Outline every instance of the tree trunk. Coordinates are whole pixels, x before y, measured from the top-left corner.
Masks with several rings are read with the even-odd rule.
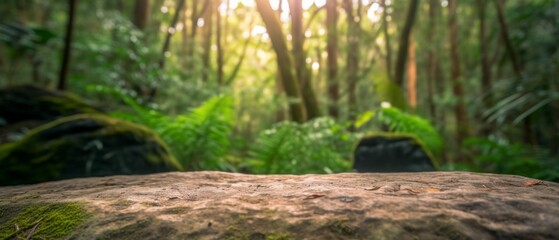
[[[237,62],[233,68],[230,75],[228,76],[226,81],[223,83],[226,85],[231,85],[234,80],[239,72],[242,65],[247,54],[249,44],[252,38],[252,34],[249,34],[249,35],[245,41],[244,40],[243,46],[240,57],[239,57]],[[255,19],[256,18],[252,17],[251,18],[248,29],[252,29],[254,24],[253,24]],[[276,85],[280,85],[281,87],[281,81],[276,79]],[[283,91],[279,92],[275,92],[279,95],[283,94]],[[279,73],[278,75],[278,79],[279,79]]]
[[[508,26],[506,22],[506,18],[504,14],[504,8],[502,0],[495,0],[495,1],[500,27],[502,39],[505,45],[508,54],[512,63],[513,70],[518,80],[522,78],[523,68],[518,57],[517,57],[508,32]],[[536,145],[537,141],[536,142],[535,132],[531,123],[530,115],[523,120],[524,142],[532,145]]]
[[[520,78],[522,74],[522,67],[517,57],[510,39],[508,31],[508,27],[504,13],[504,9],[502,0],[495,0],[496,8],[497,10],[500,27],[503,42],[505,43],[506,49],[511,59],[512,64],[513,66],[513,70],[518,78]]]
[[[397,85],[403,88],[404,78],[404,74],[408,55],[408,51],[409,37],[412,31],[418,7],[418,0],[410,0],[410,4],[408,10],[405,24],[401,34],[400,39],[397,58],[396,63],[394,77],[395,75],[395,81]]]
[[[449,16],[450,45],[451,70],[452,86],[453,93],[457,99],[457,102],[454,109],[455,113],[457,132],[457,142],[459,148],[463,141],[469,134],[469,127],[467,114],[464,102],[464,95],[461,83],[461,74],[459,52],[459,44],[458,27],[456,18],[457,0],[448,0]]]
[[[490,93],[492,88],[491,71],[491,64],[489,60],[487,42],[488,40],[486,36],[485,24],[486,0],[477,0],[479,20],[480,27],[479,30],[480,51],[481,77],[481,94],[484,108],[487,109],[491,108],[492,102]],[[485,136],[489,135],[492,131],[492,127],[483,123],[482,124],[481,134]]]
[[[386,10],[387,9],[386,0],[381,0],[382,8],[383,6],[383,11],[382,15],[383,27],[382,25],[385,41],[386,61],[387,76],[389,80],[393,80],[392,65],[392,52],[390,44],[391,43],[390,39],[390,35],[388,31],[388,14]]]
[[[203,33],[203,39],[202,46],[203,50],[202,57],[202,67],[203,65],[202,74],[202,81],[208,81],[209,72],[211,71],[210,61],[212,41],[213,24],[213,20],[214,0],[205,0],[209,3],[209,8],[205,11],[203,16],[204,24],[202,29]]]
[[[272,46],[276,54],[279,70],[285,91],[289,98],[289,109],[292,120],[298,122],[306,122],[305,111],[301,99],[301,92],[297,83],[295,74],[293,72],[293,64],[289,54],[286,39],[281,27],[279,19],[272,9],[268,0],[256,0],[257,8],[265,24],[269,36],[272,42]]]
[[[193,3],[190,19],[191,21],[190,37],[187,56],[189,59],[187,63],[187,68],[189,69],[193,68],[194,58],[195,56],[196,40],[198,25],[198,19],[202,16],[203,16],[205,12],[209,7],[209,5],[210,1],[203,1],[203,4],[200,10],[199,7],[199,2],[201,1],[195,0]]]
[[[224,84],[224,72],[223,68],[224,64],[224,56],[222,42],[222,25],[223,23],[221,14],[219,10],[219,6],[222,2],[218,0],[216,4],[216,35],[217,57],[217,82],[220,86]],[[227,22],[227,19],[225,19],[225,22]]]
[[[436,26],[437,23],[436,12],[438,10],[439,2],[438,0],[430,0],[429,9],[429,17],[428,42],[432,44],[428,48],[428,64],[427,68],[428,72],[427,81],[427,103],[430,117],[435,121],[437,120],[436,107],[434,101],[435,90],[434,89],[434,83],[437,77],[437,71],[436,67],[438,63],[437,55],[435,51],[438,42],[439,41],[435,42]]]
[[[159,63],[159,68],[163,70],[165,65],[165,55],[169,48],[171,38],[174,34],[176,30],[176,25],[181,12],[184,5],[185,0],[179,0],[178,3],[176,11],[171,24],[167,32],[162,51]]]
[[[303,15],[302,0],[291,0],[289,4],[292,24],[292,52],[295,64],[295,71],[298,82],[301,89],[302,97],[305,107],[307,119],[308,120],[319,117],[320,113],[318,103],[312,86],[311,77],[306,61],[306,54],[304,50],[304,44],[305,38],[303,30]]]
[[[339,89],[338,68],[338,64],[337,60],[338,56],[338,47],[337,40],[338,36],[337,27],[337,0],[327,0],[326,4],[327,18],[327,53],[328,75],[328,93],[329,99],[328,103],[329,115],[335,118],[339,118],[339,113],[338,104],[340,96]]]
[[[347,53],[346,66],[348,90],[348,119],[351,124],[349,128],[350,132],[355,130],[354,122],[355,123],[357,115],[357,103],[356,88],[358,79],[359,65],[359,54],[360,50],[359,47],[360,25],[360,16],[355,16],[354,13],[353,4],[352,0],[345,0],[345,8],[347,15],[348,24],[347,41]],[[361,1],[357,2],[360,6]],[[359,10],[356,12],[359,14]]]
[[[145,29],[149,16],[149,11],[150,7],[149,0],[136,0],[135,2],[132,22],[138,29],[143,30]]]
[[[182,36],[181,52],[182,58],[181,56],[182,63],[183,68],[188,68],[190,59],[189,50],[189,45],[190,45],[188,33],[188,21],[187,2],[185,2],[183,8],[182,12],[183,14],[182,22],[183,24],[183,28],[181,32]]]
[[[71,56],[72,40],[74,21],[76,6],[76,0],[68,0],[69,7],[67,24],[66,27],[66,31],[64,41],[64,47],[63,51],[62,64],[60,70],[59,76],[59,80],[57,86],[57,90],[66,90],[67,86],[67,78],[70,58]]]
[[[412,33],[410,36],[409,48],[408,51],[409,51],[409,55],[407,67],[407,73],[408,79],[407,77],[408,97],[408,104],[413,113],[417,106],[417,80],[416,53],[415,55],[416,50],[414,41]]]

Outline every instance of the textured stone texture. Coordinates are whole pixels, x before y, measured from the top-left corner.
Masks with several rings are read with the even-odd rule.
[[[517,176],[458,172],[388,173],[353,173],[326,175],[249,175],[212,172],[199,172],[179,173],[175,172],[140,176],[117,176],[68,180],[24,186],[0,187],[0,210],[20,208],[25,205],[49,202],[82,202],[90,217],[72,236],[76,239],[322,239],[559,239],[559,184]],[[7,221],[0,216],[0,224]]]

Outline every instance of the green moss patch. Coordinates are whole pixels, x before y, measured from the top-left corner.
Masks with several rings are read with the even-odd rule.
[[[0,229],[0,239],[61,239],[66,237],[73,233],[87,218],[87,214],[80,203],[61,203],[49,204],[35,204],[22,207],[4,206],[0,208],[1,215],[0,218],[1,222]]]

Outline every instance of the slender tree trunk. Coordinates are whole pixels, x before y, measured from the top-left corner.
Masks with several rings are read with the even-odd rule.
[[[436,79],[437,71],[436,67],[438,63],[437,55],[435,51],[435,46],[439,45],[435,42],[436,26],[437,22],[436,13],[438,9],[439,4],[439,0],[430,0],[429,9],[429,25],[428,34],[427,38],[429,43],[433,43],[428,48],[428,64],[427,91],[427,103],[430,115],[432,119],[436,121],[437,119],[436,109],[434,101],[435,90],[434,89],[434,83]]]
[[[243,46],[240,57],[239,57],[237,62],[231,73],[228,77],[226,81],[224,83],[225,85],[229,85],[233,82],[237,75],[243,63],[247,53],[249,44],[252,38],[252,34],[249,34],[249,35],[245,41],[244,40]],[[252,29],[255,18],[251,17],[251,18],[248,29]],[[277,79],[279,79],[279,73],[278,76],[276,80],[276,85],[281,85],[281,81]],[[275,92],[279,95],[283,94],[283,91],[279,92]]]
[[[195,0],[193,1],[192,2],[192,6],[190,18],[190,35],[188,41],[187,39],[188,45],[188,47],[186,67],[188,69],[192,69],[194,65],[194,61],[196,44],[196,40],[198,25],[198,20],[202,11],[202,10],[199,9],[199,2],[201,1]],[[207,4],[207,1],[203,1],[206,2]]]
[[[202,63],[203,67],[202,72],[202,81],[208,81],[209,72],[211,71],[210,61],[212,41],[213,25],[213,20],[214,0],[206,0],[210,6],[208,10],[206,10],[203,16],[204,24],[203,29],[203,37],[202,48],[203,46]]]
[[[197,39],[198,21],[204,14],[208,9],[211,1],[204,1],[194,0],[192,9],[191,18],[191,24],[189,46],[188,50],[189,50],[188,54],[187,54],[189,59],[187,67],[188,69],[192,69],[194,66],[194,61],[196,53],[196,48],[197,44],[196,39]],[[203,5],[199,6],[199,2],[203,2]]]
[[[64,46],[61,69],[60,67],[59,80],[57,86],[57,90],[66,90],[67,86],[67,80],[70,57],[71,57],[72,40],[74,21],[76,6],[76,0],[68,0],[69,7],[67,24],[66,27],[66,31],[64,41]]]
[[[396,63],[394,77],[395,75],[395,81],[398,86],[403,87],[405,69],[408,55],[408,51],[409,37],[412,31],[418,7],[418,0],[410,0],[410,4],[408,10],[405,24],[401,34],[400,39],[397,58]]]
[[[504,14],[504,9],[502,0],[495,0],[496,8],[497,10],[501,33],[503,42],[505,43],[505,46],[511,60],[513,66],[513,70],[518,78],[520,78],[522,74],[522,66],[516,55],[515,51],[509,36],[510,36],[508,32],[508,25],[506,22],[506,18]]]
[[[348,96],[348,119],[351,124],[349,128],[350,132],[355,130],[354,122],[355,123],[357,115],[357,103],[356,88],[358,79],[359,65],[359,55],[360,17],[354,15],[354,9],[352,0],[345,0],[345,9],[347,14],[348,22],[347,44],[347,48],[346,70],[347,74]],[[360,0],[357,4],[361,4]]]
[[[135,2],[132,22],[138,29],[143,30],[145,29],[149,17],[150,7],[149,0],[136,0]]]
[[[275,77],[276,82],[276,86],[275,89],[277,96],[281,96],[285,94],[285,90],[283,86],[283,80],[280,71],[277,71],[276,78]],[[286,109],[283,104],[281,105],[280,105],[275,115],[275,120],[276,122],[280,122],[284,121],[288,119],[288,117],[286,113]],[[283,13],[282,6],[283,0],[279,0],[278,3],[278,7],[275,13],[277,15],[278,19],[281,18],[282,11]],[[276,61],[277,69],[280,69],[279,62]]]
[[[385,41],[386,61],[387,76],[389,80],[393,80],[392,65],[392,52],[390,44],[391,44],[390,35],[388,29],[388,14],[386,10],[387,9],[386,0],[381,0],[381,2],[383,9],[382,17],[383,25],[383,30]]]
[[[521,79],[522,77],[523,68],[515,52],[514,48],[512,44],[508,30],[508,26],[504,12],[503,0],[495,0],[498,17],[501,33],[501,37],[505,45],[508,54],[512,63],[512,67],[517,79]],[[524,142],[528,144],[534,145],[538,144],[537,143],[534,130],[531,122],[530,115],[523,120]]]
[[[296,76],[301,89],[302,97],[305,107],[307,118],[309,120],[320,116],[319,106],[312,86],[311,77],[306,61],[306,54],[304,50],[304,44],[305,38],[303,30],[303,15],[302,0],[291,0],[290,5],[289,3],[292,25],[292,52],[294,59]]]
[[[458,0],[448,0],[449,16],[450,45],[451,70],[452,84],[453,93],[457,99],[457,102],[454,109],[455,113],[457,132],[457,139],[458,147],[461,146],[462,142],[469,134],[469,127],[467,114],[464,102],[464,95],[461,83],[461,75],[459,51],[459,41],[457,19],[457,15],[456,13]]]
[[[338,104],[340,96],[339,90],[338,65],[337,59],[338,57],[338,45],[337,40],[338,36],[337,25],[337,0],[327,0],[326,4],[327,14],[327,51],[328,73],[328,93],[329,99],[328,103],[329,115],[335,118],[339,118],[339,113]]]
[[[216,35],[217,57],[217,82],[220,86],[224,84],[224,72],[223,68],[224,64],[224,55],[222,41],[222,25],[223,25],[221,12],[219,10],[219,6],[222,2],[218,0],[216,4],[217,5],[216,10],[217,8],[216,15]]]
[[[289,103],[289,109],[292,120],[299,122],[306,122],[305,111],[301,99],[301,93],[296,80],[296,77],[292,70],[294,69],[292,61],[289,55],[286,39],[281,27],[279,19],[272,9],[268,0],[256,0],[256,4],[259,12],[265,24],[269,36],[272,42],[272,46],[276,54],[279,70],[287,96],[290,98]]]
[[[413,36],[411,33],[410,38],[409,47],[408,51],[409,51],[408,55],[409,55],[407,67],[407,73],[408,79],[407,77],[408,95],[408,104],[413,112],[416,110],[417,104],[417,78],[416,55],[416,51]]]
[[[169,49],[171,37],[174,35],[176,27],[177,22],[181,12],[184,5],[185,0],[178,0],[178,3],[176,11],[171,24],[167,32],[166,36],[162,50],[161,56],[159,62],[159,67],[160,69],[164,69],[165,65],[165,55],[166,53]]]
[[[189,50],[189,46],[188,25],[188,11],[187,2],[185,2],[182,10],[183,16],[182,20],[183,26],[181,33],[182,35],[181,53],[182,57],[181,58],[183,67],[188,68],[190,59]]]
[[[487,38],[486,33],[486,23],[485,19],[486,5],[486,0],[477,0],[479,20],[480,27],[479,30],[480,53],[481,73],[481,94],[484,108],[487,109],[491,108],[492,102],[490,92],[492,88],[491,69],[491,65],[488,54]],[[481,134],[487,136],[492,132],[492,128],[490,125],[482,124]]]

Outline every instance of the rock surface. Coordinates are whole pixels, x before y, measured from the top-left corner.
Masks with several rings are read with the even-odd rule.
[[[384,173],[351,173],[327,175],[249,175],[214,172],[197,172],[181,173],[176,172],[139,176],[116,176],[58,181],[26,186],[0,187],[0,236],[13,234],[19,209],[38,204],[79,202],[89,217],[68,236],[74,239],[361,239],[559,239],[559,184],[517,176],[460,172]],[[38,223],[37,235],[44,230]],[[26,226],[19,225],[20,230]]]

